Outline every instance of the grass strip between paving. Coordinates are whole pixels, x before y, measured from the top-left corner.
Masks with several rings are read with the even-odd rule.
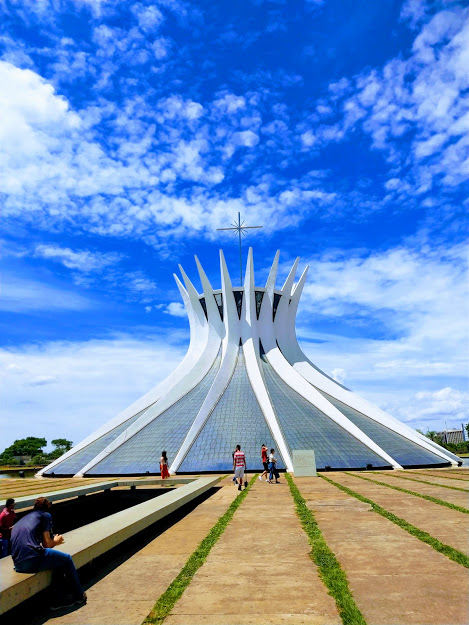
[[[445,475],[439,475],[437,476],[433,474],[426,474],[430,477],[437,477],[443,479],[447,479],[465,482],[465,483],[469,483],[469,481],[461,478],[452,477]],[[423,475],[420,473],[418,473],[414,471],[406,470],[406,473],[409,473],[419,475]]]
[[[211,550],[223,533],[237,510],[247,495],[258,475],[253,476],[248,485],[232,502],[225,513],[221,516],[206,536],[195,550],[189,557],[181,571],[175,578],[164,593],[160,596],[152,610],[143,622],[145,624],[160,625],[170,613],[176,603],[180,598],[191,581],[198,569],[203,565]]]
[[[460,551],[452,547],[441,542],[429,534],[383,508],[371,500],[323,475],[318,474],[320,478],[325,480],[339,489],[361,501],[370,505],[375,512],[391,521],[409,533],[430,546],[437,551],[441,553],[464,567],[469,568],[469,557]]]
[[[298,488],[289,474],[285,473],[296,507],[296,511],[311,546],[311,558],[318,568],[320,577],[326,586],[330,595],[334,598],[341,618],[344,625],[366,625],[366,621],[356,604],[350,591],[346,575],[332,551],[328,546],[316,521],[313,513],[308,507]]]
[[[371,473],[388,477],[406,480],[411,481],[422,484],[426,484],[440,487],[444,488],[458,491],[468,493],[468,489],[448,485],[431,482],[424,480],[418,480],[414,478],[406,477],[401,475],[382,471],[384,472],[369,472]]]
[[[461,512],[465,514],[469,514],[469,509],[451,503],[434,497],[405,489],[388,483],[382,482],[365,477],[361,475],[357,475],[349,472],[343,472],[347,475],[370,482],[379,485],[384,486],[391,489],[418,497],[436,504],[444,506],[456,511]]]

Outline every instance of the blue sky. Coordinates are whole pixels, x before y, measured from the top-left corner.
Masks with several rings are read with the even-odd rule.
[[[0,3],[0,183],[3,272],[0,305],[0,366],[4,383],[1,429],[5,445],[25,435],[65,436],[77,442],[168,374],[182,357],[188,344],[188,326],[172,275],[180,262],[198,286],[193,253],[198,255],[215,287],[219,287],[218,248],[223,247],[233,276],[238,271],[236,238],[215,229],[229,226],[239,211],[250,225],[264,225],[250,234],[258,283],[262,284],[277,248],[281,250],[281,281],[297,254],[311,268],[298,316],[298,335],[307,354],[332,376],[414,427],[437,429],[467,421],[467,267],[469,35],[468,2],[310,0],[303,2],[186,2],[166,0],[118,3],[105,0],[21,0]]]

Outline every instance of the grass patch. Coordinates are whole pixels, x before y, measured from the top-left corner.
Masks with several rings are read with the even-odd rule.
[[[191,581],[196,572],[204,563],[210,551],[225,530],[232,518],[234,514],[245,498],[256,479],[258,474],[252,477],[247,488],[240,493],[229,506],[227,510],[218,520],[207,535],[188,559],[180,572],[175,578],[164,593],[161,595],[150,613],[143,622],[145,624],[160,625],[164,621]]]
[[[370,505],[375,512],[386,518],[431,547],[464,567],[469,568],[469,557],[460,551],[452,547],[441,542],[429,534],[383,508],[371,500],[340,484],[323,475],[318,476],[325,480],[339,489],[361,501]]]
[[[447,479],[461,481],[468,483],[468,481],[461,478],[452,477],[445,475],[438,476],[432,475],[429,476],[434,477],[438,477],[442,479]],[[409,473],[418,475],[422,475],[422,474],[415,471],[406,470],[406,473]]]
[[[330,595],[334,598],[344,625],[366,625],[366,621],[357,606],[350,591],[347,578],[334,554],[328,546],[316,521],[312,512],[308,507],[298,488],[289,474],[285,473],[301,524],[308,537],[311,548],[310,557],[319,569],[319,575],[326,586]]]
[[[382,473],[375,472],[371,472],[371,473],[393,478],[401,479],[416,482],[416,483],[432,485],[444,488],[458,491],[467,493],[468,489],[448,485],[435,483],[424,480],[418,480],[414,478],[406,477],[401,475],[383,471]]]
[[[370,482],[379,485],[383,485],[388,488],[401,492],[415,496],[434,503],[438,504],[465,514],[469,514],[469,509],[451,503],[434,497],[409,490],[383,482],[382,482],[365,477],[361,475],[357,475],[347,472],[343,472],[347,475]]]

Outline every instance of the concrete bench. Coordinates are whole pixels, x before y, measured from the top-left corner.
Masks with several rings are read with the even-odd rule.
[[[179,488],[87,525],[64,534],[65,542],[59,549],[72,555],[76,568],[82,567],[103,554],[191,501],[216,485],[222,478],[218,476],[194,479]],[[11,556],[0,560],[0,614],[5,613],[50,585],[52,575],[50,570],[34,574],[21,574],[14,571]],[[118,480],[109,484],[124,482],[126,486],[132,481]],[[143,485],[149,481],[135,481],[136,485]],[[165,480],[165,484],[171,481]]]
[[[20,510],[33,507],[38,496],[43,496],[52,502],[86,495],[118,487],[132,487],[151,485],[171,486],[183,484],[187,484],[192,482],[197,478],[170,478],[163,480],[155,478],[156,479],[115,479],[106,481],[49,492],[42,492],[15,498],[15,510]],[[6,500],[0,501],[0,508],[6,505]]]

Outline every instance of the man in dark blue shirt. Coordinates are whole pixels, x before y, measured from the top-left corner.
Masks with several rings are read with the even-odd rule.
[[[56,603],[52,607],[57,609],[74,605],[81,605],[86,603],[86,596],[81,586],[76,568],[70,555],[53,549],[64,542],[63,536],[52,534],[52,519],[49,511],[50,503],[45,497],[39,497],[35,503],[34,510],[20,519],[12,529],[11,544],[11,553],[15,569],[18,573],[34,573],[46,570],[52,570],[58,573],[59,577],[64,575],[69,581],[71,594],[71,598],[59,597]]]

